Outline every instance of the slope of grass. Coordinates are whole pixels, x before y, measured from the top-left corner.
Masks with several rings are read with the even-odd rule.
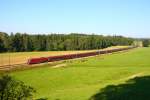
[[[149,62],[150,56],[150,48],[137,48],[139,49],[130,50],[129,52],[117,53],[109,55],[105,55],[88,58],[81,60],[76,60],[72,62],[66,62],[66,66],[61,68],[52,68],[47,65],[44,65],[43,68],[39,68],[22,71],[19,71],[11,73],[14,77],[25,82],[26,84],[30,85],[35,88],[37,92],[34,97],[35,98],[48,98],[48,100],[86,100],[99,91],[99,89],[103,88],[108,85],[115,84],[119,84],[124,82],[129,79],[139,75],[139,76],[150,75],[150,60]]]

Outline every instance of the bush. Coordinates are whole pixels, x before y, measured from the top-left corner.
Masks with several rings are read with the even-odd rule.
[[[23,82],[15,80],[15,79],[10,76],[6,75],[2,75],[0,78],[0,100],[26,100],[30,98],[30,100],[32,99],[33,94],[35,91],[32,87],[25,85]]]

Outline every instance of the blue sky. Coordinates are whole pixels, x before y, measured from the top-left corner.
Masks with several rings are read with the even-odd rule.
[[[53,32],[64,33],[69,33],[73,32],[86,33],[90,34],[92,33],[108,35],[122,35],[132,37],[150,37],[150,0],[0,0],[0,14],[1,12],[0,19],[0,31],[8,32],[8,33],[12,32],[16,32],[39,33],[49,33]]]

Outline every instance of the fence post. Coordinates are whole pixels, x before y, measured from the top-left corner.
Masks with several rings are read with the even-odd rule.
[[[3,54],[1,54],[1,61],[2,61],[1,65],[3,66]]]
[[[10,52],[8,52],[9,56],[9,67],[11,68],[10,56]]]
[[[2,66],[2,54],[0,54],[0,63],[1,61],[0,65]]]
[[[99,51],[99,56],[100,54],[100,49]]]

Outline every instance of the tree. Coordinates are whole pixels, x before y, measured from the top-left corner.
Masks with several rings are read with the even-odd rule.
[[[34,92],[36,91],[31,87],[24,84],[23,82],[15,80],[15,79],[10,76],[6,75],[2,75],[0,79],[0,100],[26,100],[30,98],[30,100],[31,100],[32,97]]]
[[[3,32],[0,32],[0,52],[5,52],[9,49],[6,48],[9,48],[9,39],[7,34]]]
[[[32,35],[24,33],[23,34],[19,33],[13,34],[12,32],[9,36],[7,33],[1,32],[0,33],[0,52],[9,52],[7,51],[13,52],[32,51],[47,51],[52,50],[50,51],[67,50],[87,50],[105,48],[110,46],[123,45],[130,45],[133,43],[134,39],[120,36],[105,36],[92,34],[92,35],[81,34],[73,33],[66,35],[68,34],[52,34],[46,35],[38,34]]]
[[[148,39],[144,39],[146,40],[143,40],[143,47],[148,47],[150,44]]]
[[[21,34],[20,33],[16,33],[14,36],[12,33],[11,38],[11,44],[12,48],[11,46],[12,50],[12,51],[19,52],[20,51],[24,51],[23,48],[23,38]]]
[[[2,39],[0,37],[0,52],[4,52],[5,48],[4,47],[4,43]]]

